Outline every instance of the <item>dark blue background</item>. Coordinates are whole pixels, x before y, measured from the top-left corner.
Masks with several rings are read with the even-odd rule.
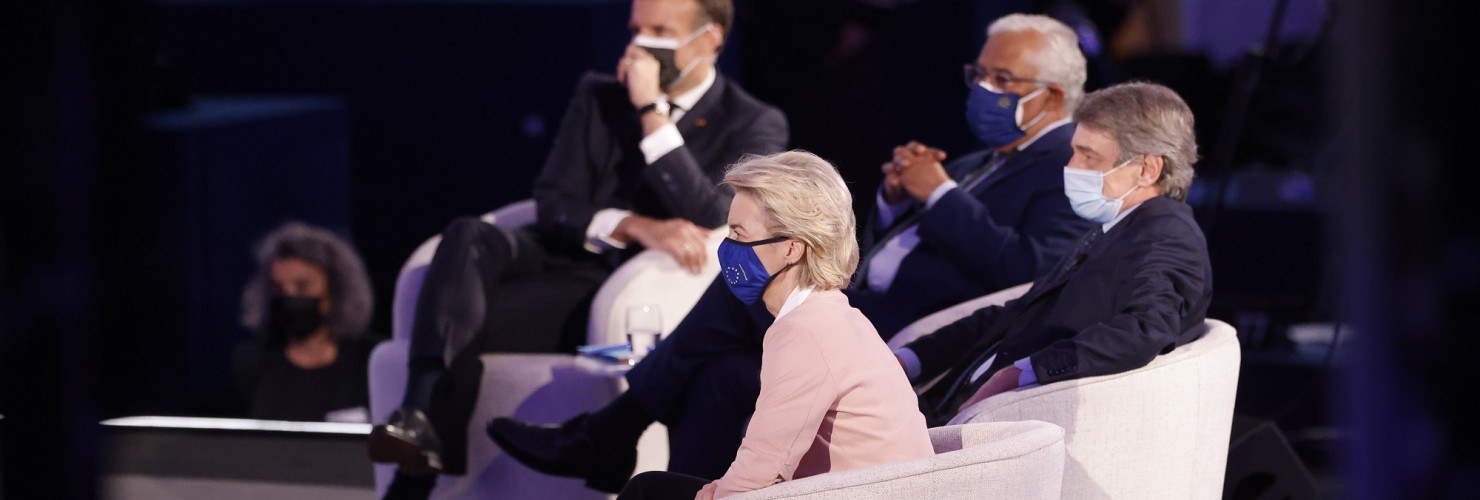
[[[224,352],[245,333],[236,324],[238,294],[252,268],[250,244],[288,217],[326,226],[350,238],[365,258],[379,299],[374,327],[386,334],[394,275],[411,250],[457,215],[477,214],[525,197],[580,72],[609,70],[626,41],[626,1],[288,1],[132,2],[112,0],[56,0],[0,3],[0,156],[0,403],[4,489],[17,497],[92,497],[99,418],[144,413],[226,413]],[[1231,69],[1216,69],[1197,53],[1154,54],[1092,67],[1091,89],[1121,79],[1150,78],[1175,87],[1194,108],[1204,158],[1191,201],[1208,235],[1215,271],[1213,316],[1235,324],[1245,345],[1239,411],[1279,421],[1288,430],[1330,425],[1326,360],[1297,357],[1281,333],[1292,322],[1346,319],[1371,341],[1356,372],[1344,413],[1368,439],[1355,455],[1364,480],[1389,489],[1395,484],[1464,485],[1476,456],[1470,415],[1446,404],[1474,392],[1472,355],[1476,273],[1474,211],[1465,207],[1462,144],[1473,101],[1456,66],[1423,63],[1468,31],[1474,12],[1442,13],[1437,2],[1332,2],[1341,37],[1282,43]],[[762,99],[780,106],[791,120],[793,144],[838,163],[865,211],[891,146],[916,138],[960,155],[975,147],[962,122],[960,64],[976,57],[988,21],[1009,10],[1059,8],[1065,1],[904,0],[886,8],[855,0],[742,0],[721,68]],[[1389,476],[1377,473],[1385,455],[1456,464]],[[1085,2],[1105,29],[1119,21],[1116,1]],[[1252,68],[1262,72],[1249,102],[1231,99]],[[1236,134],[1220,134],[1235,111],[1249,113]]]

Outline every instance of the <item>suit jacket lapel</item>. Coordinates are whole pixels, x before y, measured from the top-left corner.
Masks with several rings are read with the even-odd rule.
[[[1073,123],[1061,126],[1035,141],[1032,146],[1011,156],[1006,163],[990,174],[975,186],[971,187],[972,192],[984,191],[1000,181],[1025,170],[1030,165],[1038,163],[1038,158],[1048,151],[1047,145],[1059,142],[1057,135],[1066,133],[1071,134],[1074,129]]]
[[[983,192],[989,189],[993,185],[1008,177],[1024,170],[1026,166],[1035,163],[1037,153],[1028,151],[1022,151],[1011,155],[1006,162],[994,171],[988,173],[985,178],[973,186],[968,186],[968,192]]]
[[[1054,267],[1051,274],[1046,275],[1038,282],[1021,298],[1022,304],[1020,309],[1037,301],[1067,283],[1082,266],[1084,262],[1104,252],[1112,242],[1110,241],[1122,233],[1118,232],[1113,235],[1109,234],[1098,234],[1086,247],[1084,240],[1090,236],[1085,235],[1076,246],[1075,251],[1068,255]],[[1092,231],[1097,233],[1102,230],[1096,226]],[[1127,221],[1123,220],[1117,226]]]
[[[692,109],[687,110],[675,125],[681,134],[686,138],[691,136],[690,131],[699,126],[697,122],[702,117],[705,121],[705,126],[710,126],[724,114],[723,106],[721,105],[722,95],[725,91],[727,86],[727,79],[721,75],[716,74],[715,82],[694,105]]]

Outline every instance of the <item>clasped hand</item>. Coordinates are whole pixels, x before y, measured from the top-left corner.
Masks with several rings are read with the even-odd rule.
[[[941,163],[948,157],[944,151],[924,145],[916,141],[912,141],[905,145],[894,148],[894,156],[892,160],[883,164],[881,168],[884,175],[883,193],[886,203],[895,204],[905,201],[909,197],[924,203],[933,191],[950,178]]]

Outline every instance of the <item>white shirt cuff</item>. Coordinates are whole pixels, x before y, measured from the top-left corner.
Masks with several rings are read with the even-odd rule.
[[[639,146],[644,156],[646,164],[651,165],[670,152],[684,145],[684,139],[675,126],[671,123],[662,126],[641,140]]]
[[[906,375],[909,380],[914,381],[920,374],[921,370],[920,361],[917,355],[910,348],[900,348],[893,351],[896,356],[901,360],[904,365]]]
[[[958,186],[958,183],[952,180],[946,180],[932,192],[927,199],[926,206],[927,210],[933,208],[934,204],[948,192]]]
[[[627,245],[611,237],[613,233],[622,220],[631,215],[631,211],[616,209],[602,209],[595,214],[586,230],[586,240],[584,247],[587,251],[598,254],[610,249],[625,249]]]
[[[1019,387],[1035,384],[1037,380],[1036,374],[1033,369],[1030,358],[1026,357],[1015,362],[1014,366],[1021,370],[1018,380]]]
[[[878,218],[879,226],[886,228],[890,227],[898,216],[906,210],[910,202],[909,198],[897,204],[889,204],[885,199],[883,195],[883,189],[882,185],[876,194],[876,205],[878,208]]]

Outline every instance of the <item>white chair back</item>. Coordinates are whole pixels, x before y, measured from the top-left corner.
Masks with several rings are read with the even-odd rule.
[[[1202,336],[1141,368],[1117,374],[1026,387],[983,400],[957,416],[950,424],[1031,420],[1049,421],[1066,429],[1067,455],[1063,493],[1067,498],[1216,499],[1222,496],[1241,352],[1235,329],[1220,320],[1208,319]]]
[[[888,344],[891,349],[897,349],[920,337],[967,316],[979,309],[991,306],[1004,304],[1025,294],[1032,287],[1032,282],[1028,282],[970,300],[933,313],[910,324],[891,338]]]
[[[578,480],[541,475],[518,464],[483,436],[483,423],[495,416],[509,415],[532,422],[557,422],[600,407],[626,387],[623,379],[586,372],[571,355],[491,353],[483,355],[485,373],[482,392],[469,425],[468,475],[440,477],[433,499],[499,497],[528,498],[538,494],[553,498],[605,498],[609,496],[584,488]],[[718,273],[719,267],[713,256],[725,232],[717,229],[708,242],[709,262],[698,276],[681,269],[669,255],[646,250],[624,263],[604,283],[593,300],[588,336],[589,343],[624,342],[625,311],[629,305],[650,304],[659,306],[665,335],[686,315]],[[392,306],[392,339],[379,345],[371,355],[369,379],[372,421],[383,422],[400,403],[405,389],[409,347],[417,299],[428,266],[442,238],[434,236],[422,243],[409,257],[398,275]],[[652,425],[639,441],[637,472],[667,468],[666,431],[662,425]],[[534,200],[522,200],[484,215],[481,220],[511,229],[534,224],[537,214]],[[383,494],[395,472],[394,464],[378,464],[374,467],[378,493]]]
[[[1064,431],[1057,426],[1046,422],[1024,421],[950,426],[929,430],[936,455],[928,458],[838,471],[786,482],[732,497],[737,500],[786,499],[890,499],[911,498],[930,499],[1019,500],[1023,499],[1056,500],[1060,498],[1064,468]]]

